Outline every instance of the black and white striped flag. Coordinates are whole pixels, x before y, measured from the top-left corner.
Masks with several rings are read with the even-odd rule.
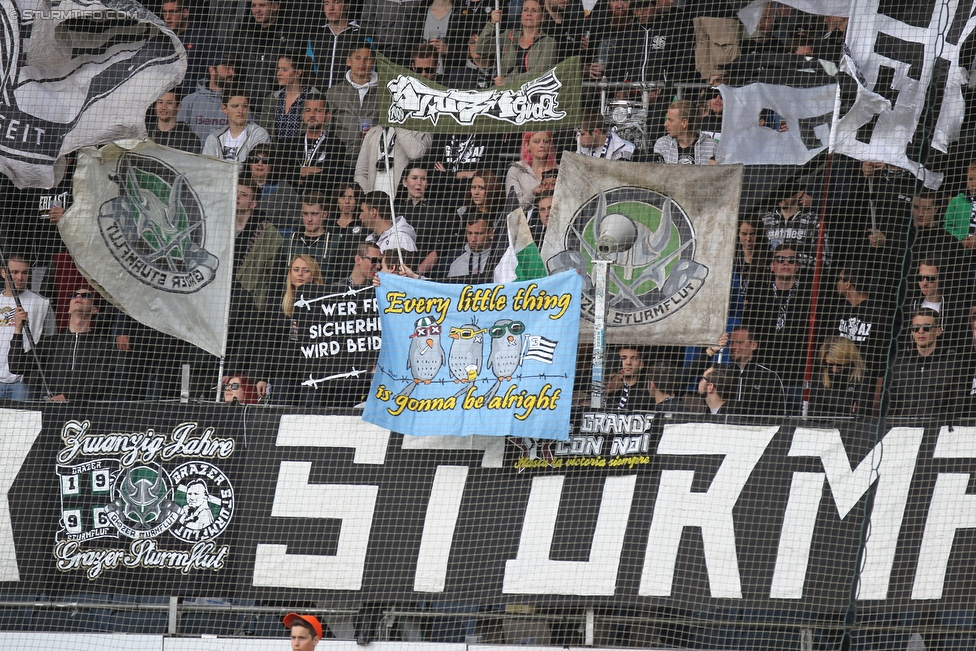
[[[558,342],[550,340],[542,336],[532,335],[528,337],[528,347],[523,359],[529,359],[538,361],[549,364],[553,364],[554,355]]]

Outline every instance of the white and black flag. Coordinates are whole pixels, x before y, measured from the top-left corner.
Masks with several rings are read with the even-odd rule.
[[[0,170],[19,187],[51,187],[59,181],[64,167],[62,157],[81,148],[120,139],[145,137],[145,111],[160,94],[181,82],[186,68],[186,53],[178,38],[157,17],[136,2],[124,0],[71,0],[30,2],[26,0],[0,0]]]
[[[890,0],[852,0],[842,69],[857,85],[852,94],[843,93],[832,133],[832,150],[858,159],[886,162],[911,171],[928,187],[936,188],[942,183],[942,174],[925,167],[929,147],[944,152],[958,136],[965,113],[961,87],[965,82],[965,72],[959,62],[960,46],[973,31],[972,0],[921,0],[913,3]]]

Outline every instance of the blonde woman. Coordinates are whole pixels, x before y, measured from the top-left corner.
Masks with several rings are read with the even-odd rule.
[[[256,383],[256,387],[259,397],[264,399],[270,389],[271,395],[267,403],[279,405],[298,405],[301,374],[294,351],[299,339],[298,321],[293,318],[295,311],[294,305],[304,286],[319,286],[313,293],[318,296],[322,290],[323,280],[320,267],[313,257],[306,254],[293,255],[285,279],[281,308],[282,312],[268,317],[265,339],[268,343],[263,364],[262,380]]]
[[[323,285],[324,282],[320,266],[311,256],[304,254],[296,254],[291,261],[285,283],[285,288],[282,303],[282,309],[285,315],[290,318],[293,316],[294,306],[298,289],[307,284]]]
[[[811,390],[809,412],[810,416],[831,417],[865,417],[871,415],[873,404],[871,385],[867,380],[866,366],[858,348],[852,341],[842,337],[830,337],[820,348],[818,357],[821,369],[819,380]]]

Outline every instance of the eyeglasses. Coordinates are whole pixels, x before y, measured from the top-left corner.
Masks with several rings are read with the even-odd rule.
[[[92,294],[88,292],[75,292],[72,296],[72,298],[78,298],[88,300],[92,298]]]
[[[911,332],[916,333],[920,331],[927,333],[938,327],[933,324],[926,324],[922,325],[914,324],[910,326]]]
[[[420,75],[435,74],[436,72],[436,67],[416,67],[412,69]]]
[[[256,156],[251,159],[252,164],[268,164],[270,161],[270,157],[266,156]]]
[[[380,256],[375,257],[371,256],[361,256],[361,259],[370,261],[371,265],[381,265],[382,261],[382,257]]]
[[[484,333],[488,330],[484,329],[476,329],[469,327],[451,327],[449,334],[451,338],[457,337],[463,340],[468,340],[474,338],[476,335]]]
[[[240,389],[241,387],[241,383],[237,382],[233,382],[235,383],[224,384],[223,387],[224,390],[231,390],[235,391]]]
[[[933,283],[938,281],[939,277],[936,275],[926,275],[918,274],[918,282],[926,282]]]
[[[500,324],[494,325],[487,330],[491,338],[502,338],[505,334],[506,330],[510,332],[514,335],[519,335],[525,332],[525,326],[523,322],[518,321],[514,321],[507,324]]]
[[[780,264],[794,264],[798,261],[796,256],[773,256],[773,262]]]

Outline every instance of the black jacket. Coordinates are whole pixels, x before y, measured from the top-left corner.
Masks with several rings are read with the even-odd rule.
[[[48,385],[53,395],[63,394],[68,400],[102,400],[109,380],[108,376],[113,366],[114,346],[109,336],[93,333],[73,333],[66,331],[52,337],[42,339],[35,348]],[[8,364],[11,371],[23,375],[31,386],[38,388],[43,386],[31,352],[23,350],[22,346],[12,346],[8,353]]]

